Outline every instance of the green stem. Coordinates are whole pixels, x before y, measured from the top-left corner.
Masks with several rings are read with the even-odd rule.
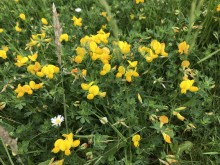
[[[2,165],[6,165],[2,159],[0,157],[0,163],[1,161]]]
[[[4,147],[8,157],[11,164],[11,165],[15,165],[14,164],[9,153],[7,148],[2,139],[1,137],[1,139],[2,143]]]
[[[62,76],[61,80],[62,78],[61,82],[62,80],[62,87],[64,91],[63,92],[63,103],[64,113],[65,121],[66,131],[68,134],[68,125],[67,114],[66,101],[65,91],[64,87],[63,78],[63,74],[60,76]]]

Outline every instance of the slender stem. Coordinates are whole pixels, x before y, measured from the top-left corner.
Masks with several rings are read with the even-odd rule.
[[[0,163],[1,161],[2,165],[6,165],[2,159],[0,157]]]
[[[67,134],[68,132],[68,128],[67,115],[66,102],[65,89],[64,90],[63,79],[63,75],[62,77],[62,86],[64,91],[63,94],[63,105],[64,111],[65,123]]]
[[[15,165],[14,164],[9,153],[7,148],[2,139],[1,137],[1,139],[2,143],[4,147],[8,157],[11,164],[11,165]]]

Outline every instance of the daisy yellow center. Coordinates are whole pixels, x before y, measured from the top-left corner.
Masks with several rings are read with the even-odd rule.
[[[56,119],[55,123],[58,124],[61,122],[60,119]]]

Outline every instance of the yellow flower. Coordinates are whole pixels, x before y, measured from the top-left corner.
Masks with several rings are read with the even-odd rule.
[[[24,13],[22,13],[18,16],[23,20],[27,19],[26,18]]]
[[[33,81],[31,81],[30,80],[29,85],[31,88],[32,89],[38,89],[42,88],[43,84],[44,83],[37,84]]]
[[[32,55],[28,55],[28,58],[32,61],[36,61],[36,60],[38,56],[38,54],[36,53]]]
[[[136,4],[143,3],[144,3],[144,0],[136,0]]]
[[[160,127],[161,129],[163,125],[168,123],[169,121],[168,117],[163,115],[164,116],[160,116],[159,118],[160,122]]]
[[[186,42],[185,40],[184,42],[181,42],[178,46],[178,50],[179,48],[178,52],[181,54],[183,54],[183,53],[187,55],[188,53],[189,46]]]
[[[163,132],[162,134],[165,142],[170,143],[171,143],[171,140],[170,136]]]
[[[66,140],[61,139],[57,139],[59,140],[56,140],[54,144],[54,148],[52,150],[53,153],[57,153],[61,150],[62,151],[64,151],[65,155],[68,156],[71,154],[70,150],[71,146],[71,142],[65,139]]]
[[[65,137],[65,140],[61,139],[57,139],[54,144],[54,148],[52,150],[53,153],[58,153],[59,151],[63,151],[66,156],[69,156],[71,153],[70,149],[73,148],[78,147],[80,144],[80,140],[73,140],[73,134],[71,133],[69,134],[64,134],[61,136]]]
[[[104,64],[102,71],[101,70],[100,75],[104,75],[108,73],[111,69],[111,65],[109,64]]]
[[[136,148],[139,147],[139,142],[141,139],[140,135],[139,134],[135,134],[132,138],[133,143]]]
[[[167,124],[169,121],[168,117],[166,116],[160,116],[159,119],[161,123]]]
[[[135,141],[140,141],[141,138],[139,134],[135,134],[132,138],[133,143]]]
[[[99,94],[98,95],[103,98],[104,97],[106,96],[106,92],[99,92]]]
[[[184,69],[185,68],[189,67],[190,63],[188,60],[183,60],[185,61],[182,61],[181,65]]]
[[[28,93],[29,95],[33,94],[33,91],[29,85],[24,85],[23,88],[24,92]]]
[[[61,34],[60,39],[59,37],[60,42],[65,41],[67,42],[68,40],[68,36],[65,32],[65,34]]]
[[[127,70],[125,74],[126,80],[127,82],[131,82],[132,80],[132,76],[137,77],[139,76],[138,72],[136,72],[136,68],[135,70]]]
[[[89,88],[93,85],[94,81],[93,81],[88,84],[83,83],[81,84],[81,88],[84,90],[89,90]]]
[[[41,18],[41,20],[42,24],[47,25],[48,25],[48,21],[44,18]]]
[[[135,147],[137,147],[135,148],[139,147],[139,141],[135,141],[133,142],[134,146]]]
[[[4,59],[8,58],[7,57],[6,51],[4,50],[0,50],[0,57]]]
[[[45,75],[46,75],[47,78],[52,79],[54,77],[54,73],[58,73],[59,72],[59,68],[53,65],[50,64],[45,66],[41,69],[41,72]]]
[[[137,66],[138,62],[139,61],[134,61],[132,62],[128,60],[129,66],[132,67],[132,68]]]
[[[96,85],[92,85],[89,89],[89,93],[94,95],[95,96],[99,94],[99,87]]]
[[[74,16],[73,16],[72,20],[75,22],[73,22],[74,26],[82,26],[82,18],[78,18]]]
[[[83,58],[81,55],[78,55],[74,58],[74,62],[78,63],[78,64],[82,62]]]
[[[101,12],[101,14],[103,17],[107,17],[107,12]]]
[[[80,140],[74,140],[72,143],[72,147],[75,148],[79,146],[80,144]]]
[[[187,80],[183,80],[180,84],[181,92],[182,94],[186,94],[187,90],[192,91],[190,92],[195,92],[199,90],[199,88],[195,86],[193,86],[194,80],[190,80],[186,79]]]
[[[150,45],[154,51],[156,53],[154,54],[159,54],[161,50],[161,46],[160,42],[159,42],[156,40],[152,40],[151,44]]]
[[[3,28],[0,28],[0,33],[1,33],[5,30]]]
[[[98,47],[96,43],[97,42],[91,41],[89,44],[90,49],[92,52],[96,52],[96,50]]]
[[[220,11],[220,5],[219,3],[216,9],[217,13],[218,12]]]
[[[88,94],[87,97],[88,100],[90,100],[94,99],[94,95],[92,94]]]
[[[30,65],[27,67],[27,71],[33,73],[31,74],[35,74],[40,71],[41,67],[40,63],[39,62],[35,62],[35,64],[34,65]]]
[[[130,52],[130,46],[126,41],[122,42],[124,41],[118,41],[118,45],[122,54],[126,54]]]
[[[76,49],[77,55],[82,56],[80,57],[85,57],[83,56],[87,53],[86,52],[85,48],[81,47],[77,47]]]
[[[87,73],[87,70],[85,69],[83,69],[81,73],[83,77],[86,77]]]
[[[15,93],[17,93],[17,98],[22,97],[23,96],[25,92],[22,86],[20,85],[22,84],[18,84],[17,88],[15,89]]]
[[[165,52],[165,43],[161,43],[161,48],[160,53],[163,57],[167,57],[168,55],[169,54]]]
[[[124,67],[123,66],[119,66],[118,70],[118,74],[117,72],[116,77],[118,78],[122,77],[123,73],[124,75],[126,71]]]
[[[20,56],[22,55],[17,55],[16,60],[17,62],[14,64],[19,67],[20,67],[24,65],[28,60],[28,58],[26,57]]]
[[[23,30],[17,25],[16,24],[15,29],[17,32],[21,32]]]

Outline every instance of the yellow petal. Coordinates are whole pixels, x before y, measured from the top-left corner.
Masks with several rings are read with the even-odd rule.
[[[163,137],[165,142],[170,143],[171,143],[171,139],[170,136],[165,133],[162,133]]]

